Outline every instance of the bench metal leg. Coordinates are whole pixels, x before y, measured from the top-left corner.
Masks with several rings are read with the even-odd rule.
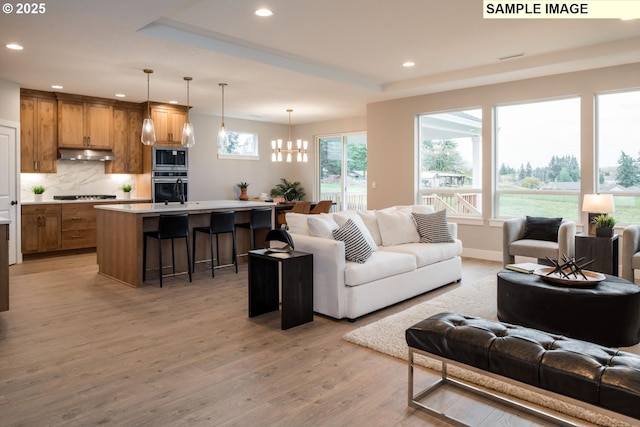
[[[502,404],[561,426],[577,427],[581,425],[569,420],[496,393],[484,388],[470,384],[466,382],[449,377],[447,371],[447,365],[451,364],[480,374],[492,378],[497,378],[508,383],[524,387],[524,384],[493,375],[488,375],[488,373],[472,367],[446,359],[437,356],[414,348],[409,347],[408,368],[408,406],[426,413],[438,419],[449,422],[456,426],[465,427],[470,425],[422,403],[420,401],[443,385],[453,386]],[[414,395],[414,357],[415,353],[440,361],[442,365],[442,374],[440,378]],[[550,393],[542,390],[538,391],[544,393]]]

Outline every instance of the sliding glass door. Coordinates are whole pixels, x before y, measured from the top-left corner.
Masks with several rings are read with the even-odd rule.
[[[367,206],[367,152],[366,133],[350,133],[345,134],[317,137],[317,144],[319,151],[319,188],[320,200],[331,200],[335,202],[334,210],[356,209],[361,210],[366,210]]]

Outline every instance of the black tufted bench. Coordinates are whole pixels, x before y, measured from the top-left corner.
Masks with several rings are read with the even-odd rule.
[[[486,389],[447,376],[447,363],[535,391],[545,390],[547,395],[581,407],[586,407],[600,413],[638,426],[640,418],[640,356],[591,343],[548,333],[529,328],[453,313],[446,312],[435,315],[420,322],[406,330],[406,340],[409,347],[409,406],[422,410],[441,419],[452,421],[457,425],[466,425],[419,402],[439,386],[446,383],[464,388],[553,421],[562,425],[576,425],[569,420],[541,411],[523,403],[503,397]],[[414,352],[442,361],[442,378],[419,393],[414,394]]]

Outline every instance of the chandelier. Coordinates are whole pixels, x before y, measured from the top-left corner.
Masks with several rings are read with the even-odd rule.
[[[307,153],[308,145],[308,141],[303,141],[299,139],[296,142],[296,148],[293,148],[293,143],[291,139],[291,116],[292,108],[285,111],[287,111],[289,115],[288,126],[288,139],[286,144],[286,148],[283,148],[283,140],[281,139],[271,141],[272,152],[271,157],[272,162],[283,162],[283,153],[286,153],[286,162],[292,162],[292,154],[296,153],[296,160],[299,162],[308,162],[308,157]]]

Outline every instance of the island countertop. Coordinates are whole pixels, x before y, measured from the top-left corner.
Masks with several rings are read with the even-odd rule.
[[[157,230],[160,215],[188,213],[190,235],[194,227],[209,226],[211,212],[234,210],[236,223],[249,223],[251,210],[255,208],[270,208],[272,212],[272,225],[274,221],[276,203],[271,202],[229,200],[213,200],[209,201],[192,201],[183,203],[138,203],[100,204],[93,207],[97,211],[96,226],[96,250],[99,273],[134,287],[143,287],[143,267],[144,231]],[[149,239],[147,263],[147,279],[156,285],[160,269],[157,255],[158,251],[156,239]],[[186,262],[186,250],[184,241],[178,238],[175,243],[176,272],[186,272],[189,268]],[[197,260],[211,259],[209,240],[201,238],[192,256]],[[238,253],[246,253],[250,248],[249,231],[241,231],[236,239]],[[232,252],[225,247],[231,246],[232,238],[228,235],[220,235],[221,254],[216,254],[216,258],[224,259]],[[160,243],[167,247],[162,252],[171,255],[171,240]],[[162,265],[172,265],[170,262]]]
[[[10,222],[11,222],[9,218],[4,217],[0,216],[0,225],[5,224],[10,224]]]
[[[182,204],[178,203],[142,203],[120,204],[103,204],[95,206],[96,209],[100,209],[116,211],[125,213],[144,214],[155,214],[174,213],[194,211],[201,211],[224,210],[228,209],[233,210],[240,210],[274,206],[277,204],[270,202],[258,202],[234,200],[213,200],[209,201],[193,201]]]

